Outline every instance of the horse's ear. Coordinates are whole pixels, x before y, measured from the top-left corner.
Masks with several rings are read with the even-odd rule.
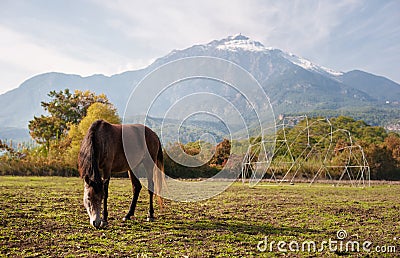
[[[85,180],[86,184],[90,185],[90,179],[88,175],[85,175],[84,178],[84,182]]]

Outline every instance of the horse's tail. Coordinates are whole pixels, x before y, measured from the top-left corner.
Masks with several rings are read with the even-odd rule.
[[[154,189],[157,196],[159,206],[162,211],[164,206],[163,201],[161,194],[163,185],[165,185],[165,174],[164,169],[163,152],[162,148],[161,143],[159,145],[158,152],[156,160],[156,165],[153,172],[154,176],[154,183],[155,189]]]
[[[96,133],[97,129],[103,121],[101,120],[96,120],[90,127],[81,144],[78,160],[78,165],[80,176],[81,178],[85,178],[85,180],[89,179],[91,181],[96,185],[101,182],[101,178],[99,169],[98,164],[98,158],[97,156],[98,152],[96,144]],[[100,190],[99,188],[95,190]]]

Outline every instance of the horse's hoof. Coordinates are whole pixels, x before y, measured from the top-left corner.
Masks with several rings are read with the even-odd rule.
[[[124,217],[123,220],[124,222],[130,220],[130,217]]]
[[[154,222],[155,218],[154,220],[154,217],[147,217],[147,222]]]
[[[108,223],[107,221],[101,221],[100,228],[104,228],[107,227]]]

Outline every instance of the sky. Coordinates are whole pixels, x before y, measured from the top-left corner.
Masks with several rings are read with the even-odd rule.
[[[310,60],[315,63],[338,71],[363,70],[377,75],[381,75],[400,83],[400,1],[370,0],[366,1],[354,0],[297,1],[293,0],[282,1],[262,0],[201,0],[140,1],[76,0],[66,1],[41,0],[29,1],[0,0],[0,94],[17,87],[26,80],[41,73],[54,72],[77,74],[84,76],[95,74],[111,75],[125,71],[143,68],[175,49],[183,49],[193,45],[206,43],[240,33],[262,43],[266,46],[280,49]]]

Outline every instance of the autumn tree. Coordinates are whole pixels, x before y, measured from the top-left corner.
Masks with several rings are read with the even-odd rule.
[[[82,141],[87,131],[93,122],[99,119],[102,119],[110,123],[117,124],[121,123],[121,120],[118,115],[116,108],[112,104],[108,104],[96,102],[91,105],[87,110],[86,116],[77,124],[71,125],[68,136],[71,142],[70,146],[67,152],[67,159],[69,163],[75,163],[80,147]]]
[[[365,149],[365,154],[367,158],[371,173],[371,179],[376,180],[384,180],[382,179],[388,180],[399,179],[395,177],[396,167],[396,160],[392,157],[390,149],[389,151],[386,146],[382,144],[369,144]]]
[[[184,144],[180,144],[182,150],[187,154],[191,156],[195,156],[199,154],[201,151],[201,142],[199,141],[195,141],[197,142],[190,142],[185,145]]]
[[[44,145],[48,151],[52,141],[58,141],[65,137],[67,134],[71,125],[78,124],[86,115],[88,107],[94,103],[99,102],[99,103],[110,104],[107,98],[104,94],[96,95],[95,93],[88,91],[81,91],[77,90],[72,94],[68,88],[63,91],[51,91],[48,95],[51,100],[47,102],[43,101],[41,105],[48,114],[37,117],[35,116],[33,120],[29,121],[29,128],[31,137],[38,143]]]
[[[223,141],[218,144],[217,145],[216,147],[214,156],[212,160],[211,161],[212,164],[221,165],[225,165],[230,156],[231,150],[231,144],[229,140],[228,139],[224,139]]]
[[[398,162],[398,166],[400,166],[400,137],[399,135],[395,133],[391,133],[385,139],[384,143],[388,150],[392,153],[392,157]]]

